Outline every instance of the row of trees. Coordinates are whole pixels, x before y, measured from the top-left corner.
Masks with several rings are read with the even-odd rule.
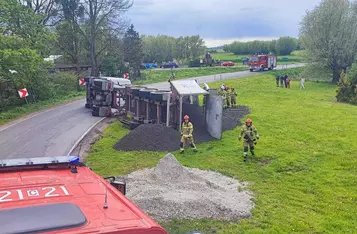
[[[347,0],[323,0],[320,4],[311,11],[306,14],[302,21],[300,32],[300,39],[303,46],[305,47],[308,61],[317,66],[323,67],[332,74],[332,83],[339,84],[337,95],[337,100],[357,104],[357,80],[356,65],[352,65],[356,62],[357,40],[357,2],[351,2]]]
[[[205,48],[203,39],[198,35],[182,37],[177,38],[164,35],[159,35],[155,36],[142,36],[143,44],[143,52],[144,56],[143,61],[146,62],[153,62],[160,63],[169,61],[173,61],[174,59],[181,60],[186,60],[196,59],[204,53]]]
[[[91,75],[98,75],[104,60],[116,60],[128,66],[122,66],[128,71],[135,71],[139,70],[142,47],[142,41],[132,25],[128,29],[128,23],[122,20],[122,14],[132,6],[128,0],[89,0],[85,1],[75,0],[0,0],[0,111],[25,103],[18,98],[17,89],[27,87],[35,101],[43,100],[79,89],[78,76],[63,73],[57,74],[50,74],[49,70],[54,65],[43,60],[51,54],[63,54],[65,62],[79,66],[79,64],[88,64],[92,66]],[[118,69],[113,72],[118,74]]]
[[[291,37],[281,37],[277,40],[265,41],[261,41],[257,40],[248,42],[240,42],[236,41],[230,44],[224,46],[223,48],[225,52],[230,52],[236,54],[244,54],[267,53],[271,53],[281,55],[289,55],[293,50],[301,49],[299,43],[298,39]]]

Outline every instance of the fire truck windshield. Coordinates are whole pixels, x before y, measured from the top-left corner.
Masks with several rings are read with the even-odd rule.
[[[248,60],[251,61],[253,61],[254,62],[259,60],[258,57],[252,57]]]

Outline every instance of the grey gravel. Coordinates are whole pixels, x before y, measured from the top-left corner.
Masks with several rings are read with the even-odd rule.
[[[146,169],[134,172],[124,177],[127,183],[127,197],[157,221],[167,221],[174,218],[179,219],[196,219],[205,218],[229,220],[236,220],[250,217],[250,210],[255,206],[251,200],[252,196],[251,192],[244,190],[248,183],[241,183],[237,180],[212,171],[205,171],[198,169],[185,167],[180,164],[173,155],[169,153],[159,161],[158,165],[154,168]]]

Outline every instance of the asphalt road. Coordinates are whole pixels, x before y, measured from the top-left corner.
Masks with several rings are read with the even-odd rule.
[[[227,73],[212,75],[203,76],[199,77],[192,78],[188,78],[188,80],[197,80],[199,84],[212,82],[221,81],[229,79],[236,78],[245,77],[260,74],[265,74],[263,73],[267,71],[261,72],[240,71],[239,72],[231,73]],[[157,83],[148,85],[143,85],[151,88],[155,88],[161,90],[170,90],[170,86],[168,82],[159,82],[161,83]],[[292,65],[287,65],[281,66],[283,65],[278,65],[276,69],[279,70],[283,69],[288,68],[298,67],[305,66],[305,64],[290,64]]]
[[[58,156],[62,156],[67,155],[71,148],[82,135],[95,123],[101,118],[91,116],[91,110],[84,108],[85,100],[80,100],[56,108],[48,111],[42,112],[11,126],[0,127],[0,159],[9,159],[27,157]]]
[[[57,107],[53,109],[36,114],[28,118],[18,121],[14,124],[0,127],[0,159],[10,159],[26,157],[60,156],[67,155],[75,143],[97,122],[102,118],[91,116],[91,110],[84,107],[85,101],[84,99],[69,104]],[[189,79],[197,79],[199,83],[217,81],[254,75],[260,73],[256,72],[243,71],[241,72],[205,76]],[[168,82],[163,82],[146,86],[167,90],[169,86]],[[302,64],[288,65],[290,67],[305,66]],[[283,68],[279,65],[278,69]]]

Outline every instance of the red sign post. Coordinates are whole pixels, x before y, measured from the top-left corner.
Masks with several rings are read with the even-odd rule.
[[[21,98],[25,98],[26,103],[28,104],[28,102],[26,98],[29,94],[28,93],[27,89],[25,88],[21,89],[20,90],[19,88],[18,93],[20,97]]]

